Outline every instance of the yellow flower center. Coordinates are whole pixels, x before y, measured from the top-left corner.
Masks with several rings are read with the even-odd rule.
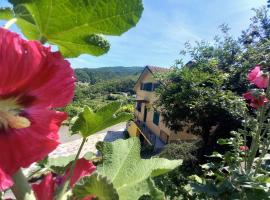
[[[22,110],[22,108],[19,104],[18,106],[16,99],[8,99],[2,100],[0,98],[0,129],[4,129],[6,130],[9,128],[13,128],[18,129],[30,127],[31,123],[26,117],[19,116]]]

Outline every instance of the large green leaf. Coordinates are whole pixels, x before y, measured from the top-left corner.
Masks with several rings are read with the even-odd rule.
[[[73,190],[73,194],[79,199],[82,199],[90,194],[97,196],[99,200],[118,200],[119,198],[117,192],[113,186],[113,184],[105,177],[94,172],[91,176],[87,176],[83,178],[78,182]]]
[[[124,121],[126,121],[132,118],[133,116],[132,114],[123,112],[121,113],[115,114],[119,109],[121,107],[121,103],[119,102],[113,102],[103,107],[96,112],[93,112],[89,107],[85,107],[83,111],[84,112],[81,112],[73,125],[71,129],[73,133],[75,133],[80,132],[83,137],[88,137],[88,136],[106,128]]]
[[[142,0],[60,0],[9,0],[13,5],[15,15],[18,19],[17,24],[25,36],[29,39],[41,40],[42,41],[57,45],[62,53],[67,57],[75,57],[83,53],[95,55],[97,56],[106,53],[109,49],[109,43],[100,35],[120,35],[136,25],[141,16],[142,10],[143,12]]]
[[[110,180],[117,191],[119,196],[119,200],[134,200],[138,199],[143,195],[151,195],[156,200],[163,199],[164,197],[163,193],[156,188],[153,182],[150,178],[166,173],[180,165],[183,162],[180,160],[169,160],[161,158],[141,159],[140,154],[140,142],[138,138],[131,138],[127,140],[118,140],[114,142],[110,143],[106,142],[99,142],[97,145],[97,149],[102,153],[103,159],[102,164],[97,167],[98,173],[106,177]]]

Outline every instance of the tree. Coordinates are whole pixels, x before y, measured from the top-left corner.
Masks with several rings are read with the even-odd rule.
[[[226,80],[226,74],[217,69],[217,64],[209,65],[207,70],[198,67],[194,68],[184,67],[180,69],[175,69],[167,74],[165,83],[160,87],[159,92],[160,96],[159,101],[159,105],[162,109],[162,115],[167,126],[176,131],[182,130],[185,127],[189,127],[190,132],[201,135],[204,142],[204,153],[208,154],[218,147],[216,142],[218,138],[224,138],[229,137],[230,131],[234,130],[241,127],[241,120],[244,114],[243,112],[245,105],[241,98],[229,90],[223,89],[224,84]]]
[[[180,61],[180,70],[177,62],[175,68],[165,76],[160,78],[163,84],[159,91],[160,96],[159,105],[162,109],[162,113],[165,123],[173,130],[178,131],[191,124],[190,131],[201,135],[206,145],[206,153],[210,152],[218,147],[216,143],[217,139],[221,137],[229,137],[230,131],[235,130],[241,127],[241,121],[245,113],[244,104],[241,96],[250,87],[246,79],[246,75],[251,68],[256,65],[261,65],[263,69],[267,69],[270,63],[269,49],[270,29],[270,20],[267,8],[263,7],[258,9],[254,9],[255,16],[251,18],[250,26],[244,31],[239,39],[234,39],[229,33],[229,29],[227,25],[220,25],[222,37],[216,36],[213,45],[204,41],[198,42],[193,46],[187,42],[185,50],[180,52],[184,55],[188,55],[192,60],[184,66]]]

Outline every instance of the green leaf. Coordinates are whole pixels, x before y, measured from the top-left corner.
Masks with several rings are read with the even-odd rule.
[[[219,194],[217,189],[216,186],[210,183],[204,185],[202,184],[192,183],[190,184],[194,192],[199,193],[203,193],[213,196],[218,196],[218,194]]]
[[[42,41],[57,45],[64,56],[69,57],[75,57],[81,54],[89,54],[97,56],[106,53],[109,49],[109,44],[106,39],[104,39],[102,35],[120,35],[136,25],[140,18],[143,10],[142,0],[57,0],[9,0],[13,5],[15,14],[18,19],[17,24],[25,36],[29,39],[41,40]]]
[[[9,20],[13,18],[14,16],[13,12],[12,12],[11,8],[5,7],[7,8],[0,8],[0,19],[7,20]]]
[[[223,155],[215,151],[211,154],[213,155],[207,156],[205,157],[216,158],[221,158],[222,160],[223,156]]]
[[[77,119],[71,128],[72,132],[75,133],[80,132],[83,137],[87,137],[95,133],[113,125],[117,124],[121,122],[127,121],[133,117],[133,115],[129,113],[124,113],[124,112],[116,114],[115,114],[119,109],[121,107],[121,103],[119,102],[114,102],[105,106],[100,109],[95,113],[88,107],[85,108],[82,113],[80,113]]]
[[[105,177],[99,174],[95,173],[94,172],[91,176],[87,176],[82,178],[76,185],[73,190],[73,193],[76,198],[81,199],[82,199],[87,196],[91,195],[95,195],[100,200],[117,200],[120,198],[119,197],[115,188],[114,188],[112,183]]]
[[[76,154],[72,154],[72,155],[65,156],[53,157],[48,157],[46,164],[47,166],[62,167],[66,167],[70,162],[74,161],[74,160],[76,156]],[[95,154],[91,152],[87,152],[83,157],[84,158],[87,160],[91,160],[95,155]]]
[[[220,145],[232,145],[232,140],[230,139],[218,139],[217,143]]]
[[[157,190],[154,185],[150,178],[166,173],[181,165],[182,161],[180,160],[169,160],[161,158],[141,159],[140,154],[140,143],[139,139],[135,137],[127,140],[121,140],[121,139],[111,143],[103,142],[99,142],[97,145],[97,149],[102,153],[103,159],[103,163],[97,167],[98,173],[106,177],[111,180],[118,193],[121,200],[133,200],[137,199],[143,195],[150,195],[156,198],[153,199],[163,199],[164,197],[161,191]]]
[[[188,177],[189,180],[194,181],[197,183],[202,184],[203,182],[202,178],[198,177],[200,176],[194,175],[192,175]]]

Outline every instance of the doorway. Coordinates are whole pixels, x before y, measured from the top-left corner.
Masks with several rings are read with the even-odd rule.
[[[144,112],[144,116],[143,121],[146,122],[147,116],[147,107],[145,105]]]

